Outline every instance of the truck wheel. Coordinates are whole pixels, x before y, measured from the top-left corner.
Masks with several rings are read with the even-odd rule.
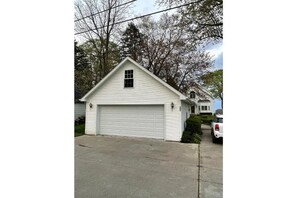
[[[212,140],[213,143],[217,143],[217,140],[214,135],[213,132],[211,132]]]

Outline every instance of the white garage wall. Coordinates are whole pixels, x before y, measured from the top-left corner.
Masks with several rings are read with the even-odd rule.
[[[154,79],[136,66],[131,63],[132,62],[127,61],[116,73],[96,90],[88,99],[86,111],[86,134],[92,134],[94,135],[98,133],[96,128],[97,122],[96,118],[97,112],[97,105],[111,105],[116,104],[120,105],[135,104],[164,104],[165,124],[165,139],[168,140],[179,141],[181,137],[181,102],[179,96],[171,91],[159,82]],[[124,71],[129,69],[133,69],[134,73],[134,88],[124,88]],[[90,101],[93,105],[93,109],[90,109],[89,105]],[[171,105],[172,101],[174,103],[174,107],[175,108],[171,109]]]
[[[187,118],[189,118],[191,111],[191,105],[187,104],[186,102],[182,101],[181,104],[182,104],[182,108],[181,121],[181,128],[182,132],[184,131],[185,127],[185,122]]]

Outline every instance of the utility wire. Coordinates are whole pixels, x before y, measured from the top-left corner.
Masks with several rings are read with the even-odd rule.
[[[104,12],[111,10],[110,9],[114,9],[118,7],[124,6],[125,5],[136,1],[137,0],[134,0],[127,2],[116,6],[109,9],[103,10],[89,15],[87,16],[85,16],[79,19],[77,19],[73,22],[76,22],[82,20],[86,18],[88,18],[92,16],[97,15]]]
[[[134,20],[135,19],[137,19],[149,16],[163,12],[178,8],[192,4],[201,2],[202,0],[198,1],[188,3],[173,7],[159,11],[154,12],[140,16],[117,22],[113,23],[113,25],[122,23]],[[76,33],[73,35],[77,35],[85,33],[90,31],[97,30],[95,29],[90,29],[88,30]],[[101,29],[106,27],[108,26],[102,26],[96,29]]]

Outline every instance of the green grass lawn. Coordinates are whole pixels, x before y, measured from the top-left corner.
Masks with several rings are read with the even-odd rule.
[[[81,124],[79,125],[75,125],[75,137],[80,136],[85,134],[85,124]]]

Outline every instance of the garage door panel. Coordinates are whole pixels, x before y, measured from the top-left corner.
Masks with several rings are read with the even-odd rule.
[[[162,105],[144,106],[136,106],[131,105],[127,106],[101,106],[99,109],[99,133],[109,135],[117,135],[139,137],[146,137],[153,138],[164,139],[164,108]]]

